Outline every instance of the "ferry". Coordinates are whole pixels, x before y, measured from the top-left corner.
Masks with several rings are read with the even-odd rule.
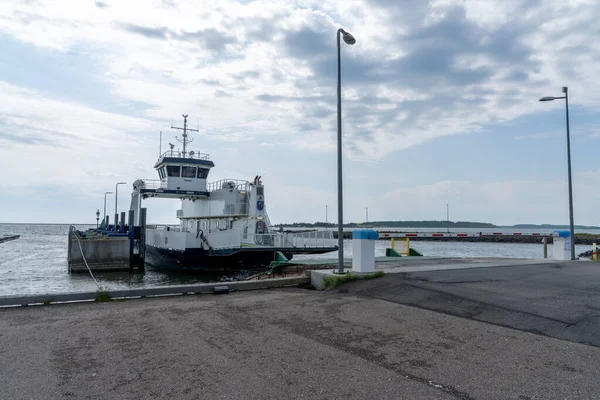
[[[145,238],[145,248],[146,264],[159,269],[191,271],[243,270],[264,268],[274,261],[291,260],[295,254],[318,254],[337,251],[336,241],[333,237],[333,231],[285,232],[274,228],[268,216],[265,187],[260,176],[256,175],[252,180],[225,179],[208,183],[210,170],[216,166],[208,154],[188,150],[188,132],[197,130],[188,128],[187,115],[183,115],[183,128],[171,127],[183,130],[182,139],[175,138],[182,143],[182,150],[174,150],[174,145],[169,143],[170,149],[160,155],[154,166],[159,179],[138,179],[133,184],[130,208],[133,212],[133,219],[136,226],[140,225],[142,201],[154,198],[165,198],[180,202],[181,206],[176,212],[176,218],[180,220],[178,225],[146,225]]]

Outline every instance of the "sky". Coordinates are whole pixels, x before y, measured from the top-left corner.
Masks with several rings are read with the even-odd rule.
[[[600,82],[596,75],[600,68],[600,2],[593,0],[343,0],[206,1],[202,0],[1,0],[0,11],[0,222],[94,223],[96,210],[103,212],[105,191],[114,191],[118,181],[118,211],[128,210],[132,184],[137,178],[159,179],[153,167],[160,151],[181,132],[170,129],[172,122],[180,127],[185,113],[194,129],[192,149],[209,154],[215,164],[208,181],[227,178],[251,180],[260,174],[265,185],[265,203],[272,223],[337,221],[337,30],[341,27],[355,36],[357,44],[341,46],[344,222],[368,220],[446,220],[446,204],[452,220],[489,222],[500,225],[527,223],[569,224],[565,101],[538,102],[543,96],[562,96],[561,88],[568,85],[575,224],[600,225],[600,167],[596,161],[600,146]],[[179,200],[145,200],[150,223],[175,223]],[[114,215],[114,193],[107,195],[107,214]]]

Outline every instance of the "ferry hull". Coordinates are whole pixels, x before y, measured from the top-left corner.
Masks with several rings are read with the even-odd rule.
[[[146,263],[155,268],[176,271],[198,272],[256,270],[265,269],[275,258],[275,253],[280,250],[290,261],[294,254],[319,254],[338,250],[337,247],[305,249],[285,248],[260,248],[234,249],[209,252],[205,250],[196,248],[181,250],[168,249],[146,245]]]

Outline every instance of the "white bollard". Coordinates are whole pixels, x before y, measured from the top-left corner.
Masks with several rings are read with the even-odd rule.
[[[367,229],[355,229],[352,234],[353,242],[353,253],[352,268],[353,272],[362,273],[367,273],[374,272],[375,260],[374,252],[375,242],[379,237],[378,233],[376,231]]]
[[[553,233],[553,244],[552,255],[553,259],[558,260],[571,260],[571,239],[569,230],[554,230]]]

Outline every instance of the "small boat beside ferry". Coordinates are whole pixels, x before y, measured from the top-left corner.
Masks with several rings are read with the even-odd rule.
[[[318,254],[336,251],[337,247],[332,231],[316,231],[299,233],[278,231],[272,225],[268,217],[265,186],[258,175],[251,180],[225,179],[208,183],[209,172],[216,166],[208,154],[188,150],[188,131],[194,131],[187,127],[187,115],[183,115],[184,123],[183,130],[181,150],[175,150],[172,144],[169,150],[161,154],[154,166],[159,179],[139,179],[134,182],[130,208],[133,212],[134,224],[139,227],[143,200],[165,198],[180,202],[181,206],[177,211],[178,225],[146,225],[145,238],[145,249],[146,263],[155,268],[191,271],[236,270],[264,268],[274,261],[291,260],[295,254]]]

